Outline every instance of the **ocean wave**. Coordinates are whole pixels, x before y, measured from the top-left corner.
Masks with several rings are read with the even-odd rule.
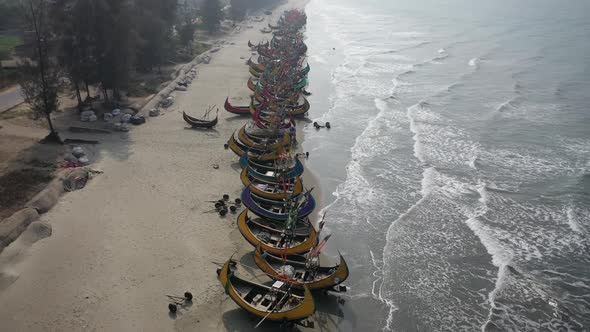
[[[524,98],[520,96],[515,96],[497,106],[495,110],[498,112],[504,112],[506,111],[515,109],[519,107],[524,100]]]
[[[565,213],[567,217],[567,223],[571,229],[573,231],[577,233],[583,234],[587,233],[587,232],[584,225],[583,225],[579,219],[578,214],[581,214],[576,207],[572,206],[567,206],[569,207],[565,208]],[[586,218],[590,217],[587,214]]]
[[[479,69],[479,67],[482,61],[480,58],[473,58],[469,60],[468,65],[475,68],[475,69]]]

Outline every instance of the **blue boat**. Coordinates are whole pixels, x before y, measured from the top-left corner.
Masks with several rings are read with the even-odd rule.
[[[281,221],[287,221],[289,217],[289,209],[291,202],[289,201],[278,201],[265,198],[258,196],[251,192],[250,188],[246,187],[242,193],[242,202],[252,212],[261,217]],[[300,198],[305,199],[302,206],[298,211],[298,218],[304,218],[312,213],[316,205],[315,199],[313,197],[310,192],[306,192],[304,197],[297,196],[292,199],[297,200]],[[297,204],[297,202],[293,202],[293,204]]]

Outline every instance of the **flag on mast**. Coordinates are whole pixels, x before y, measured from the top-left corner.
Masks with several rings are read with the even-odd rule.
[[[328,234],[317,246],[310,254],[310,257],[314,257],[318,256],[321,250],[325,245],[331,236],[331,234]]]

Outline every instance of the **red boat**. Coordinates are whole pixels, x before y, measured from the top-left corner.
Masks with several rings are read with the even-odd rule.
[[[234,106],[229,103],[229,97],[227,97],[224,106],[225,110],[231,113],[241,115],[250,115],[250,105],[246,106]],[[258,108],[259,106],[260,105],[256,105],[253,107]]]

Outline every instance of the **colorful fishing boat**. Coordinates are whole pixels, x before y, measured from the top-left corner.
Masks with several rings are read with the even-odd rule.
[[[319,255],[311,258],[309,254],[299,254],[279,255],[264,251],[262,247],[258,246],[255,252],[255,263],[260,269],[273,278],[280,280],[292,282],[297,287],[302,288],[306,286],[311,290],[328,289],[339,291],[341,290],[334,287],[345,281],[349,275],[349,269],[343,256],[339,255],[339,263],[322,266]]]
[[[228,296],[241,308],[253,315],[266,320],[282,322],[287,321],[301,321],[311,316],[315,311],[315,304],[310,290],[307,288],[300,289],[287,282],[274,282],[267,284],[252,282],[236,276],[237,263],[230,258],[218,271],[218,277]]]
[[[262,180],[251,175],[248,173],[249,168],[244,168],[241,173],[240,177],[244,186],[250,186],[251,192],[262,197],[275,200],[287,199],[287,198],[301,194],[303,190],[303,184],[300,177],[290,178],[286,179],[282,178],[277,178],[273,181]]]
[[[254,247],[259,246],[267,252],[280,255],[303,253],[312,249],[317,243],[317,232],[307,219],[298,220],[297,224],[290,229],[286,229],[285,222],[272,220],[255,216],[249,216],[247,208],[238,217],[237,222],[238,228],[243,237]]]
[[[273,150],[282,147],[289,146],[291,143],[291,137],[286,133],[280,134],[280,132],[274,133],[270,130],[266,129],[261,129],[252,125],[246,124],[238,130],[238,137],[241,143],[250,149]]]
[[[251,191],[250,187],[246,187],[241,194],[243,204],[251,211],[260,217],[282,221],[288,220],[289,216],[289,212],[293,207],[293,205],[299,205],[297,218],[305,218],[313,212],[316,204],[315,200],[309,191],[289,200],[285,201],[279,201],[265,198],[255,194]]]

